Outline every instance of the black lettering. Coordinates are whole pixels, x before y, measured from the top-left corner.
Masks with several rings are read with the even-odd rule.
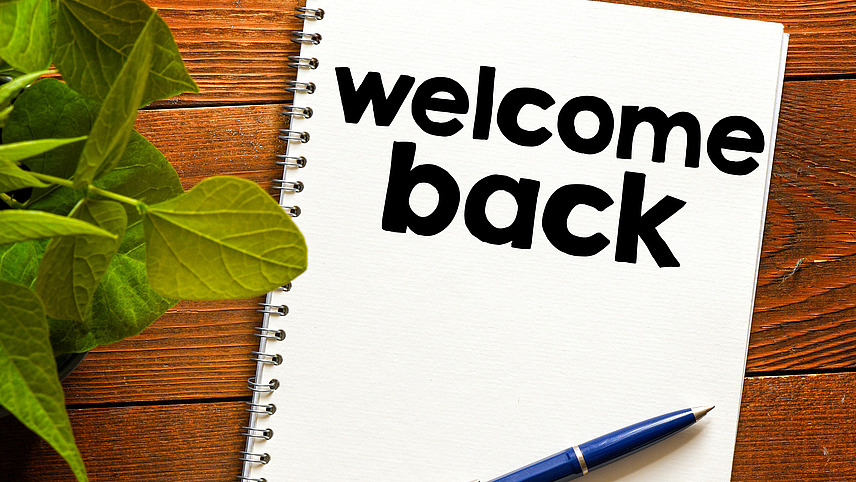
[[[500,130],[508,140],[518,145],[531,147],[540,145],[547,141],[552,135],[544,126],[532,131],[525,130],[519,126],[518,117],[521,110],[525,105],[533,105],[545,110],[555,103],[554,99],[546,92],[533,88],[516,88],[507,93],[500,103],[497,113],[497,124]]]
[[[685,166],[695,168],[699,167],[699,160],[701,144],[701,131],[699,123],[695,116],[687,112],[678,112],[669,117],[660,109],[653,107],[623,106],[617,146],[617,157],[621,159],[631,159],[633,139],[637,128],[643,122],[650,124],[654,132],[654,143],[651,161],[664,163],[668,137],[671,131],[676,127],[682,127],[686,133],[686,147]]]
[[[552,245],[559,250],[569,255],[585,257],[592,256],[603,250],[610,242],[601,232],[585,237],[575,235],[568,230],[568,220],[571,212],[577,205],[585,205],[590,206],[601,212],[613,204],[612,198],[605,192],[597,187],[581,184],[564,185],[556,190],[546,203],[542,219],[542,227],[545,234]]]
[[[372,103],[375,122],[376,126],[389,126],[397,114],[415,81],[413,77],[405,75],[400,75],[388,97],[385,94],[380,73],[376,72],[368,72],[359,88],[355,88],[350,68],[346,67],[335,68],[345,121],[354,124],[358,123],[370,103]]]
[[[463,124],[456,118],[443,122],[432,121],[427,115],[427,110],[457,114],[465,114],[469,108],[469,100],[465,89],[458,83],[450,78],[436,77],[427,80],[418,87],[414,94],[412,101],[412,114],[415,122],[426,133],[437,136],[446,137],[453,135],[463,128]],[[434,97],[437,93],[444,92],[451,94],[452,99]]]
[[[563,107],[558,115],[557,124],[559,135],[565,145],[576,152],[586,154],[595,154],[604,150],[610,143],[614,128],[614,117],[608,104],[600,98],[592,96],[581,96],[569,100]],[[598,131],[590,138],[583,138],[577,133],[575,123],[576,116],[583,111],[588,111],[594,113],[599,121]]]
[[[490,130],[494,97],[495,79],[496,68],[492,67],[482,66],[480,69],[473,132],[473,139],[488,140]]]
[[[740,161],[730,161],[722,153],[723,149],[754,153],[760,153],[764,151],[765,147],[764,135],[760,127],[753,120],[740,116],[731,116],[722,119],[716,123],[712,129],[707,142],[708,155],[715,167],[724,173],[734,175],[747,175],[759,167],[759,163],[751,156],[747,157]],[[748,134],[749,138],[730,137],[731,132],[741,131]]]
[[[636,263],[638,246],[638,239],[642,239],[659,267],[677,267],[681,265],[657,231],[657,227],[683,207],[686,202],[668,195],[664,197],[646,212],[642,214],[642,207],[646,175],[639,173],[625,172],[617,236],[615,260],[619,262]]]
[[[523,178],[519,182],[509,177],[501,175],[490,175],[477,182],[468,195],[465,205],[465,223],[470,232],[478,239],[489,244],[502,245],[510,242],[513,248],[526,249],[531,248],[537,199],[540,183],[536,181]],[[507,227],[497,228],[487,219],[486,212],[487,199],[498,191],[506,191],[513,196],[517,204],[517,213],[513,222]]]
[[[460,200],[460,191],[456,182],[448,172],[436,165],[426,164],[413,167],[415,157],[416,145],[410,142],[394,142],[392,153],[390,172],[382,218],[382,229],[386,231],[404,233],[408,228],[417,235],[431,236],[443,231],[454,219]],[[420,183],[428,183],[437,190],[439,197],[438,203],[433,212],[423,217],[413,212],[410,206],[410,196],[415,186]]]

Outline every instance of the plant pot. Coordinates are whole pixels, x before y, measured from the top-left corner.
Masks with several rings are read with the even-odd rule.
[[[69,376],[83,360],[88,353],[87,351],[82,353],[76,353],[64,354],[56,357],[57,367],[59,379],[61,382]]]

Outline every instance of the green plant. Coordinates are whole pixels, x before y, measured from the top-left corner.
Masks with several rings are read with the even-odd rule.
[[[306,268],[306,243],[288,215],[266,192],[250,181],[229,177],[208,178],[184,193],[176,173],[164,156],[133,128],[137,109],[153,101],[199,90],[186,71],[171,32],[156,12],[140,0],[0,0],[0,76],[6,79],[0,90],[0,302],[0,404],[53,446],[67,460],[79,481],[88,479],[65,410],[54,357],[62,353],[81,352],[137,334],[179,299],[243,298],[258,295],[290,281]],[[53,63],[64,81],[43,77]]]

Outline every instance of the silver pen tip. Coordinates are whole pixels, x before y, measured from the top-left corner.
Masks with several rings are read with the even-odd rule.
[[[695,418],[696,421],[700,420],[700,419],[714,408],[714,406],[710,406],[708,407],[694,407],[691,409]]]

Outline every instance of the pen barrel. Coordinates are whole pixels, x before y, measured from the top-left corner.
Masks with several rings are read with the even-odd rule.
[[[580,450],[589,470],[599,467],[633,453],[672,435],[693,424],[697,420],[691,408],[664,414],[612,432],[579,445]]]
[[[579,463],[573,449],[568,449],[535,462],[515,471],[489,481],[490,482],[554,482],[560,479],[565,479],[572,476],[579,476],[583,474],[582,468]]]

